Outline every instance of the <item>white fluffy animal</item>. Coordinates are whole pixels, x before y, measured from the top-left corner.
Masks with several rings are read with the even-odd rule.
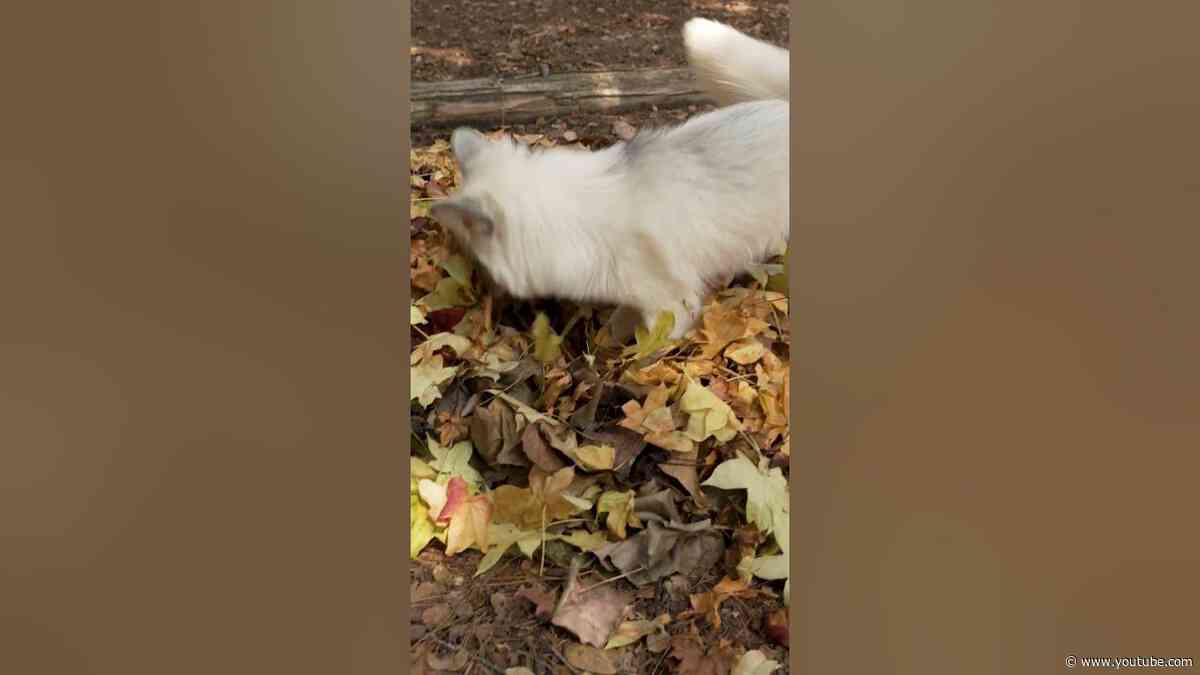
[[[478,260],[497,284],[517,298],[552,297],[621,306],[611,325],[614,336],[627,337],[638,319],[649,328],[664,309],[675,314],[674,339],[693,327],[710,286],[745,271],[749,265],[785,249],[789,220],[789,124],[787,51],[762,43],[716,22],[693,18],[683,29],[688,58],[703,88],[720,101],[734,103],[670,129],[643,131],[629,141],[595,152],[563,148],[531,148],[507,138],[495,141],[464,127],[453,132],[451,146],[464,178],[460,191],[430,210]]]

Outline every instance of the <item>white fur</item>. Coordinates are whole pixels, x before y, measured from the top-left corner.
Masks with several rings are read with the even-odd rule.
[[[787,50],[758,40],[741,33],[731,27],[708,19],[693,18],[684,25],[683,34],[689,65],[705,91],[723,105],[752,100],[777,99],[788,100],[790,92],[789,73],[789,55]]]
[[[492,142],[469,130],[456,130],[451,144],[464,172],[464,186],[453,198],[434,207],[434,215],[464,242],[500,286],[519,298],[556,297],[586,302],[614,303],[636,311],[645,325],[652,326],[661,310],[674,312],[676,339],[693,326],[710,285],[745,271],[748,265],[783,250],[788,238],[788,159],[789,111],[786,99],[744,102],[696,117],[681,126],[595,152],[558,148],[533,150],[507,139]],[[751,81],[757,74],[747,71],[742,78]]]

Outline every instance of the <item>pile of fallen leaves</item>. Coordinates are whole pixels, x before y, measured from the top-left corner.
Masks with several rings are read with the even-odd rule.
[[[454,191],[459,177],[446,141],[411,152],[411,429],[411,555],[451,560],[477,554],[473,575],[482,579],[502,561],[521,561],[530,586],[521,590],[536,610],[533,629],[557,636],[555,669],[568,662],[577,672],[643,672],[640,657],[690,673],[770,673],[780,666],[768,657],[772,642],[786,650],[786,604],[788,592],[789,328],[784,264],[766,264],[709,298],[700,322],[682,341],[668,340],[674,318],[665,313],[653,330],[639,329],[632,344],[617,344],[605,325],[612,308],[557,302],[516,302],[497,299],[428,213],[430,204]],[[766,653],[728,640],[721,621],[749,601],[770,604],[769,616],[743,629],[763,635]],[[450,670],[468,651],[433,636],[423,668]],[[533,664],[513,653],[475,657],[486,670],[519,673]],[[673,594],[686,602],[676,610],[646,615],[638,600]],[[545,137],[523,137],[524,142],[551,144]]]

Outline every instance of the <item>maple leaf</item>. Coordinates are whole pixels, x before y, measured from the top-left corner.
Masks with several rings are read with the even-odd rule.
[[[569,456],[583,469],[591,471],[610,470],[614,468],[615,454],[615,449],[608,445],[583,445],[575,449]]]
[[[744,569],[738,569],[744,576],[746,571],[763,578],[786,579],[784,586],[784,605],[789,602],[792,582],[788,575],[788,524],[787,481],[778,466],[768,471],[766,458],[759,467],[739,453],[735,458],[722,462],[704,484],[725,490],[746,490],[746,519],[754,524],[765,534],[773,534],[783,555],[757,559],[747,563],[743,560]]]
[[[713,473],[702,485],[728,490],[744,489],[747,495],[747,520],[754,524],[765,534],[772,534],[786,558],[789,546],[789,502],[787,481],[778,467],[767,470],[765,459],[759,467],[741,454],[717,466]]]
[[[665,407],[670,393],[666,387],[660,385],[648,393],[644,402],[640,403],[635,400],[630,400],[621,407],[627,418],[621,422],[620,426],[636,431],[648,431],[645,426],[645,420],[652,413]]]
[[[690,596],[691,610],[684,612],[686,616],[704,615],[715,629],[719,630],[721,626],[720,607],[725,600],[731,597],[750,597],[757,595],[757,591],[749,587],[744,581],[734,578],[724,578],[714,586],[711,591]]]
[[[487,539],[488,543],[487,552],[480,561],[474,576],[479,576],[492,568],[515,543],[526,557],[532,557],[533,553],[543,542],[558,539],[559,535],[552,533],[543,533],[537,530],[523,530],[510,523],[502,523],[492,522],[489,526]]]
[[[469,427],[467,421],[461,416],[455,413],[448,411],[442,411],[437,414],[439,437],[439,442],[444,446],[448,446],[469,436]]]
[[[558,536],[559,540],[563,541],[575,547],[588,552],[593,551],[609,543],[602,532],[589,532],[585,530],[575,530]]]
[[[685,434],[694,441],[699,442],[709,437],[713,437],[723,443],[732,439],[740,428],[739,422],[728,405],[708,389],[694,381],[689,381],[688,386],[680,400],[679,406],[682,411],[689,414],[688,426]]]
[[[430,465],[419,458],[410,456],[410,476],[415,479],[424,478],[436,478],[437,472]]]
[[[550,409],[564,391],[572,382],[571,374],[563,370],[553,369],[545,374],[546,385],[541,400],[545,408]]]
[[[552,624],[566,629],[578,636],[581,642],[602,648],[619,622],[630,602],[633,598],[614,584],[597,585],[586,588],[579,582],[578,575],[581,564],[579,556],[571,561],[568,578],[562,595],[551,619]]]
[[[543,313],[538,313],[532,328],[532,334],[534,341],[534,356],[543,364],[550,364],[557,360],[561,352],[563,337],[556,334],[551,327],[548,317]]]
[[[613,649],[632,644],[646,636],[657,633],[665,634],[665,628],[670,620],[670,614],[662,614],[653,620],[628,621],[621,623],[605,645],[605,649]]]
[[[458,370],[458,366],[445,367],[441,355],[436,355],[430,358],[410,367],[410,377],[411,399],[416,400],[423,407],[428,406],[441,397],[442,393],[438,386],[452,379]]]
[[[468,338],[448,332],[442,332],[433,335],[423,342],[415,347],[410,356],[410,363],[418,363],[432,358],[439,349],[448,348],[457,356],[462,357],[471,349],[472,343]]]
[[[769,556],[757,557],[748,556],[742,559],[736,568],[740,579],[746,582],[752,577],[770,580],[776,580],[781,579],[788,580],[785,584],[784,597],[785,605],[788,604],[788,600],[790,581],[789,561],[787,555],[773,555]]]
[[[781,667],[779,663],[769,659],[760,650],[751,650],[743,654],[735,664],[730,675],[769,675]]]
[[[410,325],[418,325],[426,323],[426,318],[419,308],[414,305],[410,305]]]
[[[635,331],[635,345],[626,348],[623,353],[624,357],[644,358],[676,344],[669,337],[675,326],[676,321],[673,312],[664,311],[659,314],[652,329],[648,331],[642,326],[637,327]]]
[[[438,472],[440,480],[448,480],[453,476],[461,476],[472,489],[478,490],[482,484],[482,475],[469,464],[473,451],[473,447],[470,441],[463,441],[451,447],[444,447],[430,436],[426,441],[430,453],[434,455],[434,460],[430,463],[430,467]]]
[[[574,468],[569,466],[549,475],[535,467],[530,472],[530,488],[520,488],[510,485],[500,485],[493,493],[496,510],[495,518],[500,522],[511,523],[525,529],[540,528],[543,524],[566,518],[582,510],[579,504],[575,503],[562,494],[574,479]]]
[[[679,666],[677,672],[692,675],[727,675],[730,671],[732,656],[731,651],[725,640],[710,646],[706,653],[702,645],[697,644],[699,640],[694,635],[674,635],[671,640],[671,655],[679,661]]]
[[[442,280],[442,270],[427,257],[419,257],[409,265],[408,278],[413,287],[427,293],[438,287],[438,282]]]
[[[443,505],[441,509],[437,511],[438,515],[434,520],[438,525],[446,525],[451,521],[453,514],[457,512],[463,503],[468,497],[468,489],[466,481],[460,476],[455,476],[450,479],[445,487]],[[431,503],[431,513],[433,512]]]
[[[641,527],[641,522],[633,511],[636,494],[632,489],[626,492],[608,491],[603,493],[596,502],[597,515],[608,512],[606,524],[610,532],[620,539],[626,539],[626,525]]]
[[[642,433],[647,442],[665,449],[687,454],[695,451],[695,445],[692,439],[676,429],[675,419],[670,409],[666,405],[670,392],[665,386],[659,385],[648,393],[645,401],[641,404],[635,400],[626,401],[621,410],[626,414],[626,418],[620,422],[619,426]]]
[[[435,526],[429,517],[429,511],[419,495],[418,481],[414,478],[410,482],[410,558],[415,559],[428,543],[434,539],[436,530]]]
[[[712,303],[705,311],[701,320],[703,327],[699,332],[699,340],[702,345],[700,359],[711,359],[722,352],[729,344],[740,339],[752,337],[768,329],[769,325],[759,318],[747,315],[746,310],[739,306],[730,306],[719,303]]]
[[[493,505],[486,495],[477,495],[462,500],[451,516],[447,530],[446,555],[451,556],[470,547],[475,547],[486,551],[488,534],[488,525],[491,519]]]
[[[455,255],[442,262],[440,266],[448,275],[438,281],[436,286],[431,293],[417,301],[431,310],[437,310],[452,307],[468,307],[478,303],[478,298],[470,282],[471,268],[470,264],[462,255]]]
[[[457,281],[449,277],[439,279],[432,292],[420,298],[418,302],[431,310],[437,310],[455,307],[468,307],[474,305],[476,300],[469,288],[465,287]]]
[[[662,384],[671,385],[677,384],[681,376],[680,372],[666,361],[658,361],[650,365],[640,368],[630,368],[622,373],[622,380],[645,386],[653,386]]]
[[[761,341],[751,338],[746,339],[740,339],[733,342],[725,349],[724,356],[729,359],[740,365],[750,365],[762,358],[766,350]]]

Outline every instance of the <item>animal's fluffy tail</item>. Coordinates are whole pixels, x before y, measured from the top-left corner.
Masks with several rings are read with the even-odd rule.
[[[722,105],[754,100],[777,99],[789,100],[789,55],[787,50],[761,41],[744,34],[727,25],[707,19],[693,18],[684,25],[683,38],[690,67],[704,91]]]

